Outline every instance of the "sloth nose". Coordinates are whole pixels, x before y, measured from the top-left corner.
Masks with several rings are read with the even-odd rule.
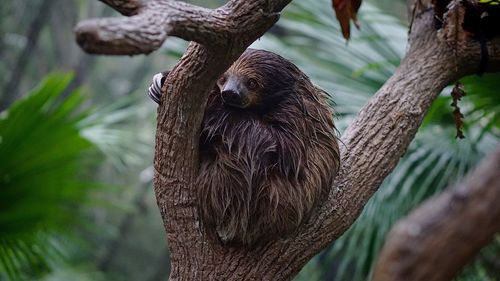
[[[225,90],[221,91],[221,95],[224,102],[230,105],[237,105],[235,106],[241,105],[242,101],[242,98],[239,92],[236,91],[231,89],[227,89],[229,90]]]

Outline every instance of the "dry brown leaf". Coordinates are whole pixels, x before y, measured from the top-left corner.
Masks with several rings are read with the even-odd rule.
[[[464,139],[465,137],[462,130],[464,124],[463,121],[464,116],[461,112],[458,103],[461,98],[466,95],[464,89],[464,85],[459,82],[457,82],[454,87],[451,93],[452,98],[452,102],[451,105],[454,109],[453,113],[454,121],[456,128],[457,131],[456,138]]]
[[[332,6],[335,11],[337,19],[339,22],[343,36],[347,41],[350,37],[350,20],[354,20],[353,21],[357,28],[359,28],[359,24],[357,20],[357,13],[362,2],[362,0],[332,0]]]

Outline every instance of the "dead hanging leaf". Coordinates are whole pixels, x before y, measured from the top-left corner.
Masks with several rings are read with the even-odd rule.
[[[466,95],[463,84],[459,82],[457,82],[454,87],[451,93],[452,98],[452,102],[451,105],[454,109],[453,113],[454,121],[456,127],[457,133],[456,138],[460,138],[461,139],[465,138],[465,137],[462,130],[464,125],[463,120],[464,115],[461,112],[459,107],[458,102],[462,97]]]
[[[357,20],[357,13],[362,2],[362,0],[332,0],[332,6],[335,11],[337,19],[339,22],[343,36],[347,41],[350,37],[350,21],[351,19],[359,30],[359,24]]]

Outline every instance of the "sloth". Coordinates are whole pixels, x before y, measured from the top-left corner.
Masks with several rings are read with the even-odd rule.
[[[293,64],[279,55],[263,50],[247,49],[241,56],[219,79],[209,94],[200,131],[199,146],[200,165],[196,181],[198,210],[202,224],[215,231],[222,242],[250,245],[287,237],[302,225],[320,205],[327,196],[339,167],[339,150],[333,118],[326,93],[313,85],[308,77]],[[149,96],[159,104],[161,88],[169,72],[156,74],[149,89]]]

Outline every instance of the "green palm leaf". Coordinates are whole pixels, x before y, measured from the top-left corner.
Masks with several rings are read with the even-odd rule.
[[[123,173],[127,167],[138,164],[142,164],[145,157],[151,158],[151,145],[149,140],[142,139],[140,134],[137,129],[131,129],[138,117],[137,110],[138,98],[133,96],[125,97],[110,105],[102,107],[89,113],[77,123],[77,127],[81,130],[81,135],[86,139],[93,143],[111,164],[117,169]]]
[[[80,219],[78,210],[88,197],[90,189],[96,185],[83,181],[80,175],[89,168],[82,160],[82,156],[91,151],[93,144],[82,136],[82,131],[78,124],[88,113],[79,109],[84,97],[78,92],[71,93],[66,99],[60,98],[71,79],[71,75],[53,74],[47,77],[41,85],[24,98],[0,114],[0,280],[3,274],[11,280],[23,280],[29,276],[36,275],[49,269],[52,263],[64,255],[61,240],[57,236],[68,234],[71,225]]]

